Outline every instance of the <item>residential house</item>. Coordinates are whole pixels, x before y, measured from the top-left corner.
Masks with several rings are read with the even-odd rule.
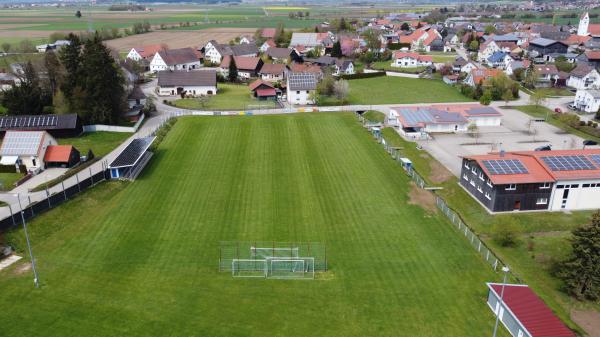
[[[483,85],[485,81],[491,78],[496,76],[502,72],[500,69],[473,69],[464,81],[464,83],[470,86],[475,86],[480,84]]]
[[[319,38],[319,33],[305,33],[293,32],[289,45],[290,49],[291,48],[301,47],[301,51],[304,53],[314,49],[318,47],[324,47],[323,43]],[[325,49],[323,48],[323,53]]]
[[[480,45],[478,54],[477,56],[478,60],[486,60],[492,55],[497,52],[501,51],[500,48],[496,42],[492,40],[484,43]]]
[[[334,67],[335,67],[335,71],[334,71],[333,75],[337,76],[344,75],[351,75],[355,74],[354,63],[350,60],[336,60]]]
[[[569,77],[567,81],[567,86],[577,89],[600,89],[600,74],[595,68],[590,66],[586,64],[578,64],[576,68],[572,70]]]
[[[284,80],[287,72],[289,68],[284,64],[263,64],[259,72],[260,78],[265,81],[275,82]]]
[[[318,80],[321,80],[323,77],[323,72],[320,66],[314,64],[292,63],[289,67],[291,72],[296,73],[310,73],[315,74]]]
[[[557,81],[559,78],[559,72],[555,65],[551,64],[545,64],[541,65],[534,65],[534,69],[538,74],[538,78],[536,86],[545,87],[552,87],[557,85]]]
[[[262,59],[258,57],[229,56],[229,55],[224,57],[222,62],[219,67],[220,73],[225,77],[227,77],[229,73],[229,67],[231,59],[233,57],[236,65],[238,74],[238,78],[242,80],[246,80],[252,78],[257,77],[259,71],[263,65]]]
[[[578,89],[575,96],[574,104],[577,110],[583,111],[589,113],[597,113],[600,109],[600,89]]]
[[[576,150],[563,150],[508,152],[492,153],[485,155],[465,156],[462,160],[460,184],[477,200],[491,212],[542,210],[556,211],[561,210],[573,210],[596,209],[600,207],[600,149],[578,149]]]
[[[217,91],[216,71],[212,69],[205,69],[207,70],[191,71],[158,71],[158,80],[156,90],[159,96],[172,96],[184,94],[188,96],[196,96],[215,95]]]
[[[259,100],[276,100],[280,93],[278,89],[276,89],[272,83],[261,79],[259,79],[249,84],[249,89],[252,93],[253,97],[257,98]]]
[[[434,29],[429,29],[431,30],[425,31],[417,38],[411,41],[411,50],[419,52],[444,51],[444,45],[443,40],[441,35],[438,31]]]
[[[254,43],[246,44],[231,45],[225,44],[218,44],[216,41],[212,40],[205,45],[204,50],[204,57],[212,63],[215,64],[220,64],[225,56],[233,56],[252,57],[256,57],[259,53],[259,49]]]
[[[276,28],[263,28],[261,32],[261,37],[267,39],[274,39],[276,34]]]
[[[496,68],[505,69],[508,64],[509,63],[513,60],[511,56],[507,53],[503,51],[497,51],[489,57],[486,60],[487,65],[491,67]]]
[[[416,53],[409,52],[395,51],[393,55],[391,66],[394,67],[406,68],[423,67],[431,66],[433,64],[431,55],[423,55]]]
[[[37,172],[45,167],[44,159],[48,146],[53,145],[57,145],[57,141],[48,133],[44,131],[19,131],[9,130],[5,133],[0,150],[0,165],[12,165],[16,168],[20,165],[24,165],[28,172]]]
[[[20,78],[10,73],[4,71],[0,71],[0,92],[2,91],[9,90],[13,85],[17,85],[20,84]]]
[[[155,72],[167,70],[191,70],[198,69],[202,66],[197,52],[191,48],[182,48],[180,49],[174,49],[160,50],[155,54],[150,63],[150,71]]]
[[[267,56],[275,63],[282,63],[286,64],[290,62],[300,62],[303,60],[294,49],[289,48],[285,48],[271,47],[266,52]]]
[[[274,40],[272,39],[268,39],[270,40],[266,40],[260,47],[259,50],[261,53],[265,53],[270,48],[275,48],[276,46],[276,44]]]
[[[529,52],[534,54],[534,57],[540,57],[549,54],[563,54],[567,53],[568,49],[568,45],[563,42],[549,39],[541,38],[537,38],[528,42],[529,44],[528,48]]]
[[[460,72],[468,74],[473,70],[476,69],[478,69],[477,65],[475,63],[471,61],[468,62],[460,68]]]
[[[600,50],[596,51],[597,50],[587,50],[582,54],[578,57],[577,62],[580,63],[585,63],[591,66],[596,68],[600,67]]]
[[[154,44],[152,45],[147,45],[139,47],[135,47],[130,50],[125,58],[140,62],[138,61],[146,60],[150,61],[158,51],[169,49],[165,44]]]
[[[239,44],[255,44],[254,38],[249,36],[241,36],[239,40]]]
[[[288,73],[286,89],[287,101],[291,104],[301,105],[314,104],[314,96],[316,93],[316,89],[318,81],[318,78],[316,74],[307,72],[301,73],[290,72]]]
[[[509,62],[506,66],[505,70],[504,70],[507,76],[510,76],[514,74],[519,69],[523,69],[524,72],[528,68],[530,64],[530,60],[524,59],[526,60],[513,60]]]
[[[458,56],[452,64],[452,71],[456,73],[461,72],[462,67],[466,65],[467,64],[467,60],[462,57]]]

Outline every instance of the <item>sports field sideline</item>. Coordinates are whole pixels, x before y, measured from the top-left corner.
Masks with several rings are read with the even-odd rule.
[[[7,308],[0,317],[1,336],[104,336],[111,335],[144,336],[450,336],[480,336],[493,328],[493,316],[486,304],[486,281],[499,281],[499,276],[493,273],[448,223],[432,209],[425,209],[415,204],[429,205],[422,195],[417,200],[406,175],[349,113],[313,113],[281,116],[215,117],[183,117],[178,121],[159,148],[146,171],[134,183],[106,182],[76,199],[35,219],[29,226],[42,284],[40,290],[33,289],[31,274],[21,262],[0,277],[0,306]],[[218,273],[218,247],[221,240],[315,241],[327,244],[329,272],[318,274],[315,280],[235,279],[228,273]],[[21,232],[12,232],[9,240],[21,240]]]

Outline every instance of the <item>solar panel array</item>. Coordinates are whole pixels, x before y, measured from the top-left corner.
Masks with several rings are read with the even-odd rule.
[[[315,74],[311,73],[289,73],[288,78],[289,86],[291,90],[312,90],[316,88],[317,83],[317,79]]]
[[[522,162],[516,159],[503,159],[501,160],[484,160],[483,164],[486,168],[490,174],[496,175],[515,174],[524,174],[529,173],[525,167]]]
[[[25,128],[29,127],[33,128],[40,127],[56,126],[58,121],[58,117],[51,115],[43,115],[41,116],[20,116],[8,117],[0,118],[0,128],[8,129],[13,128]]]
[[[133,166],[141,157],[154,140],[156,137],[147,137],[143,138],[138,138],[133,140],[115,159],[109,166],[113,168]]]
[[[44,133],[43,131],[16,131],[10,132],[9,130],[6,134],[2,142],[2,146],[0,150],[0,155],[6,156],[15,155],[36,155],[43,137]]]
[[[566,155],[564,156],[545,156],[541,158],[548,167],[553,171],[565,171],[588,170],[593,170],[597,168],[593,164],[589,159],[582,155]]]
[[[594,163],[600,166],[600,154],[593,154],[588,156],[590,158],[591,158]]]

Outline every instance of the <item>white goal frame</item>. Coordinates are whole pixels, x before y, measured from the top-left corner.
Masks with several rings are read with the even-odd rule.
[[[315,272],[314,263],[314,257],[300,257],[296,258],[267,258],[266,260],[268,264],[268,278],[279,279],[314,279]],[[301,262],[302,264],[302,277],[294,276],[297,271],[291,271],[289,276],[273,276],[273,264],[278,262],[294,262],[292,263]],[[306,273],[310,275],[310,278],[305,277]],[[310,261],[310,263],[306,262]]]
[[[268,264],[266,259],[233,259],[232,262],[232,275],[233,277],[252,278],[264,278],[268,277]],[[235,265],[240,262],[247,262],[260,264],[261,263],[263,264],[262,273],[263,271],[262,275],[236,275],[236,271],[240,272],[239,271],[239,269],[236,269]],[[258,270],[254,270],[255,272],[259,272],[260,270],[256,269]]]

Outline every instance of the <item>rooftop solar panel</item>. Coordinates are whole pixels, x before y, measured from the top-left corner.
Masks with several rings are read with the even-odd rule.
[[[514,159],[503,159],[501,160],[484,160],[483,164],[486,168],[490,174],[495,175],[518,174],[525,174],[529,172],[527,170],[520,160]]]
[[[143,155],[152,143],[156,137],[146,137],[144,138],[138,138],[131,141],[113,161],[109,166],[110,168],[114,168],[134,166]]]
[[[582,155],[566,155],[564,156],[547,156],[541,157],[542,161],[553,171],[566,171],[589,170],[593,170],[597,168],[593,164],[589,159]]]
[[[589,158],[591,158],[594,163],[600,166],[600,154],[592,154],[594,155],[590,155]]]
[[[17,131],[13,132],[7,132],[2,142],[2,146],[0,150],[0,155],[6,156],[7,155],[35,155],[37,154],[44,135],[44,131]]]

